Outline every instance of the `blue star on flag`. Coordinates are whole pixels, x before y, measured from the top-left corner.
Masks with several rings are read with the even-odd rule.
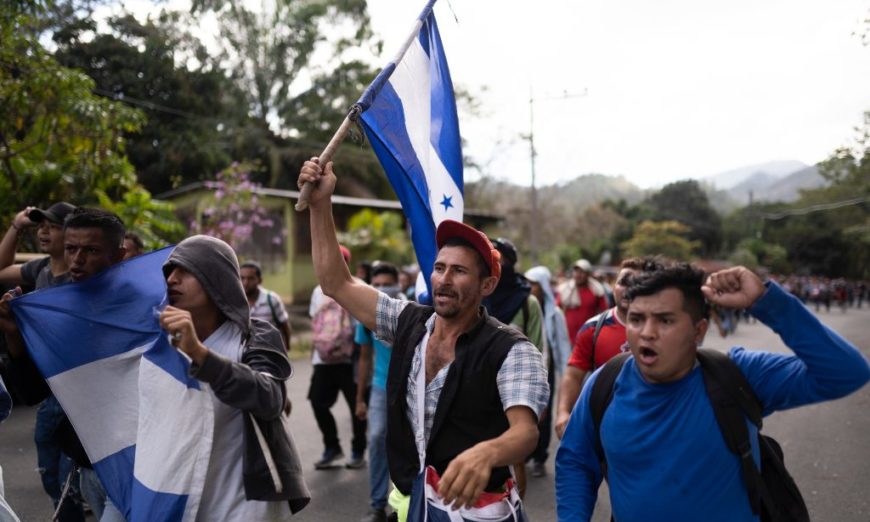
[[[453,207],[452,201],[452,197],[453,196],[449,197],[445,194],[444,193],[442,201],[439,203],[444,206],[444,210],[446,211],[448,209]]]

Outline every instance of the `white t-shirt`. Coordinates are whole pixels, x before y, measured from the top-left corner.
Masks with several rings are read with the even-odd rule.
[[[197,522],[219,521],[269,522],[286,520],[292,515],[287,501],[249,501],[245,499],[243,480],[244,427],[242,411],[222,402],[212,393],[214,408],[214,429],[212,449],[206,478],[196,519]],[[226,321],[202,343],[210,350],[234,361],[240,361],[242,352],[241,331],[232,321]]]

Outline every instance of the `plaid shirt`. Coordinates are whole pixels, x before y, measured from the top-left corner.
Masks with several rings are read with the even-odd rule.
[[[550,392],[542,356],[536,347],[527,340],[515,344],[509,352],[497,374],[497,385],[504,410],[517,406],[527,406],[539,417],[546,406]],[[392,344],[398,325],[399,316],[409,302],[390,298],[381,292],[378,298],[376,313],[376,335],[386,343]],[[406,399],[408,419],[416,437],[420,435],[420,429],[417,417],[417,391],[416,380],[420,371],[424,371],[421,353],[423,342],[429,338],[427,334],[422,341],[416,346],[408,379]],[[427,444],[432,426],[438,401],[446,379],[451,363],[442,368],[426,387],[424,423],[425,427],[424,434]],[[426,321],[426,327],[429,334],[433,332],[436,315],[434,314]]]

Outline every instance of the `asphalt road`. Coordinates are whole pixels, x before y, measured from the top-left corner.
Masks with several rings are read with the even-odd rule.
[[[862,390],[842,400],[774,414],[765,421],[765,433],[775,436],[783,446],[788,467],[803,492],[813,520],[825,522],[870,522],[870,412],[870,386],[865,386]],[[294,434],[307,471],[306,478],[312,493],[312,503],[293,519],[301,521],[355,521],[366,512],[368,505],[368,470],[349,470],[342,467],[317,472],[313,466],[322,451],[321,438],[306,397],[311,368],[307,361],[295,361],[295,374],[290,383],[290,392],[294,403],[293,420]],[[50,502],[42,490],[36,470],[36,459],[32,436],[35,408],[18,407],[0,429],[0,463],[3,467],[7,499],[23,521],[42,521],[51,518]],[[859,310],[820,312],[820,318],[839,333],[859,346],[865,355],[870,356],[870,307]],[[741,323],[736,334],[724,340],[711,331],[705,346],[724,350],[733,345],[775,351],[787,351],[776,335],[761,325]],[[543,478],[529,478],[526,507],[531,520],[556,520],[553,486],[553,457],[547,462],[548,474]],[[341,402],[334,407],[345,452],[349,453],[350,420],[347,406]],[[600,522],[609,520],[606,486],[599,492],[599,508],[593,520]]]

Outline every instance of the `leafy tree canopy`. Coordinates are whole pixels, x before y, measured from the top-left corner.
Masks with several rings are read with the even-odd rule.
[[[81,203],[95,202],[94,190],[101,190],[114,199],[136,183],[132,165],[127,161],[124,136],[141,128],[143,117],[141,112],[124,105],[93,94],[94,81],[79,71],[61,66],[37,41],[37,25],[31,16],[21,14],[0,18],[0,213],[8,215],[27,205],[42,205],[59,200]]]

